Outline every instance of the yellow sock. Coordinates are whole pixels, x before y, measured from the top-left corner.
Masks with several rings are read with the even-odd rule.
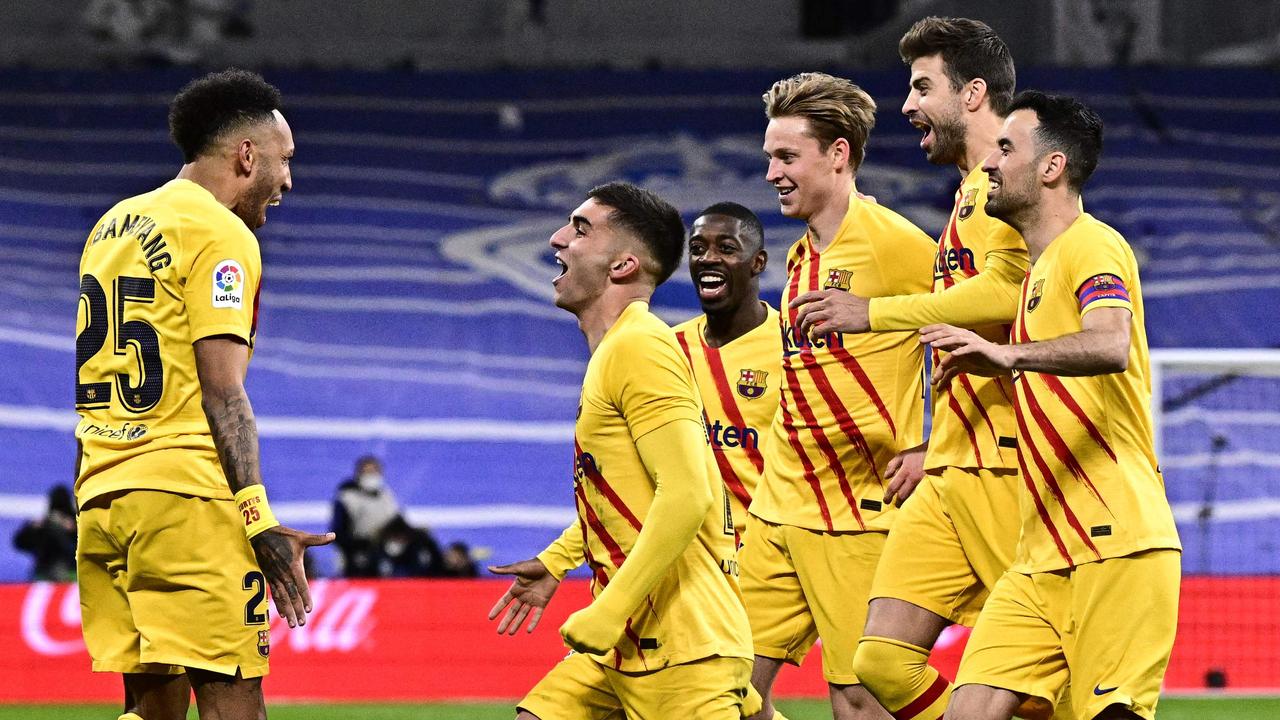
[[[854,670],[859,680],[893,716],[897,720],[938,720],[942,718],[950,697],[951,686],[928,662],[929,653],[926,649],[890,638],[863,636],[854,657]]]
[[[118,720],[145,720],[141,716],[135,713],[129,712],[119,716]]]
[[[773,720],[788,720],[781,712],[775,708],[773,718]]]

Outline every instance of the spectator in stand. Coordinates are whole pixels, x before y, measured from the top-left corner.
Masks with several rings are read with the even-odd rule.
[[[357,459],[354,475],[339,486],[334,505],[332,529],[336,536],[336,543],[340,550],[340,574],[346,577],[379,577],[383,533],[397,518],[403,522],[401,508],[397,499],[385,482],[381,462],[374,456],[367,455]]]
[[[39,519],[26,522],[15,534],[13,540],[14,545],[18,550],[32,554],[35,561],[33,579],[37,581],[71,581],[75,579],[77,533],[75,511],[70,490],[66,485],[56,485],[48,493],[48,507],[44,516]]]

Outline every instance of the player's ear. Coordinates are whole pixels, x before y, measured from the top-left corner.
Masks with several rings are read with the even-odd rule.
[[[611,280],[618,283],[630,281],[636,277],[642,271],[640,258],[633,253],[627,252],[616,257],[609,267],[609,275]]]
[[[235,145],[235,161],[237,173],[246,176],[251,174],[258,155],[256,146],[250,138],[243,138]]]
[[[981,78],[974,78],[967,83],[963,98],[966,109],[971,112],[978,110],[987,96],[987,86],[985,80]]]
[[[850,158],[850,146],[848,140],[844,138],[838,138],[833,141],[829,150],[833,169],[840,170],[847,166]]]
[[[752,260],[751,267],[751,273],[752,277],[758,276],[764,271],[767,266],[768,259],[768,255],[766,250],[762,248],[755,253]]]
[[[1042,160],[1041,175],[1041,182],[1045,185],[1053,185],[1061,180],[1065,182],[1068,159],[1064,153],[1055,151],[1047,153]]]

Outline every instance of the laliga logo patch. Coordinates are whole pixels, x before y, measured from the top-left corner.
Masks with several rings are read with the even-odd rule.
[[[849,291],[851,287],[851,283],[852,271],[840,269],[831,269],[828,274],[824,289],[836,289],[845,291]]]
[[[236,260],[228,259],[216,264],[213,272],[212,295],[212,307],[217,308],[242,308],[245,282],[245,274],[241,265]]]
[[[979,189],[970,189],[963,196],[958,214],[959,220],[964,220],[972,215],[976,206],[976,197]]]
[[[736,387],[738,393],[745,398],[751,400],[761,397],[765,392],[768,372],[763,370],[741,369],[739,380]]]

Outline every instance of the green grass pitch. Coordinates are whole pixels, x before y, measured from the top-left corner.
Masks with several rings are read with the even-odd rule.
[[[511,704],[417,704],[311,705],[277,703],[269,707],[269,717],[274,720],[347,720],[354,718],[365,720],[511,720],[514,715]],[[1213,698],[1166,698],[1160,702],[1158,720],[1274,720],[1280,717],[1280,698],[1217,697]],[[114,707],[98,705],[0,705],[0,720],[114,720],[119,711]],[[793,720],[824,720],[831,715],[825,701],[782,701],[778,706]],[[189,718],[196,720],[194,706]]]

